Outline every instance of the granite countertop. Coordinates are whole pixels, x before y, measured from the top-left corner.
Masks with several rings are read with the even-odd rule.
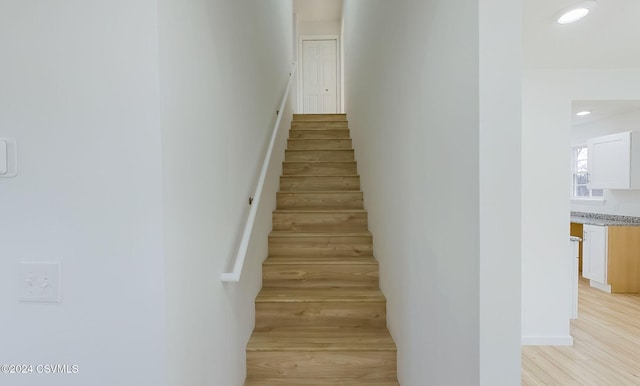
[[[571,212],[571,222],[590,225],[611,226],[640,226],[640,217],[622,216],[618,215],[602,214],[579,212]]]

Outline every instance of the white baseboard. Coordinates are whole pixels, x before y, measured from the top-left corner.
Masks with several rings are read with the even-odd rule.
[[[569,336],[521,336],[521,345],[549,346],[573,346],[573,337]]]
[[[611,287],[609,284],[605,284],[592,280],[590,280],[590,286],[592,287],[608,293],[611,293]]]

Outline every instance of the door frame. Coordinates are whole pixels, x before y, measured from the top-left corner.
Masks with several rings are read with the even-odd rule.
[[[303,112],[304,105],[303,84],[304,75],[303,54],[303,41],[336,40],[336,102],[337,103],[336,110],[338,113],[342,113],[342,80],[343,72],[341,56],[341,42],[340,35],[336,34],[331,34],[329,35],[300,35],[298,41],[298,60],[297,83],[297,111],[301,113]]]

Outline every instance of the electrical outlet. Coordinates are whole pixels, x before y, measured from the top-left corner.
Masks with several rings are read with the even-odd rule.
[[[40,263],[22,262],[20,265],[20,302],[49,302],[60,303],[60,262],[50,263]]]

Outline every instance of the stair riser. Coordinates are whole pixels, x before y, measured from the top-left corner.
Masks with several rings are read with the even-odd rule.
[[[322,122],[337,121],[346,121],[346,114],[293,114],[293,122],[305,122],[312,121],[316,122],[318,121]]]
[[[386,327],[386,307],[385,302],[256,302],[256,328],[275,327],[309,326],[318,327],[371,327],[382,328]]]
[[[322,208],[331,209],[363,209],[363,196],[362,192],[352,192],[312,193],[298,193],[278,192],[277,197],[277,205],[278,209]]]
[[[349,150],[317,150],[299,151],[285,150],[285,161],[299,162],[310,161],[323,161],[327,162],[336,161],[355,161],[353,149]]]
[[[316,256],[356,257],[363,256],[372,256],[373,252],[372,241],[372,237],[361,236],[363,237],[269,237],[269,254],[272,256],[289,256],[293,257]]]
[[[354,384],[364,385],[368,383],[359,381],[365,379],[377,380],[396,379],[397,374],[396,363],[396,355],[395,351],[369,352],[318,352],[289,351],[285,352],[247,352],[247,382],[267,378],[303,378],[307,379],[348,378],[354,379]]]
[[[349,128],[349,124],[345,121],[343,122],[337,121],[339,122],[291,122],[291,130],[333,130],[338,129],[343,130]]]
[[[378,268],[377,264],[332,264],[278,264],[272,265],[265,263],[262,268],[263,276],[263,287],[270,287],[303,288],[333,288],[338,287],[377,288],[378,284]]]
[[[352,149],[351,139],[289,139],[287,148],[291,150],[314,150],[337,149]]]
[[[357,174],[357,163],[354,161],[348,161],[344,162],[283,162],[283,175],[311,175],[326,176],[330,175],[345,176],[352,176]]]
[[[353,232],[362,232],[367,231],[367,213],[315,213],[311,212],[285,213],[273,212],[273,231],[319,232],[338,232],[342,231]]]
[[[280,191],[286,191],[360,191],[360,176],[283,176],[280,179]]]
[[[350,135],[349,130],[343,129],[345,130],[290,130],[289,135],[289,139],[349,139]]]

